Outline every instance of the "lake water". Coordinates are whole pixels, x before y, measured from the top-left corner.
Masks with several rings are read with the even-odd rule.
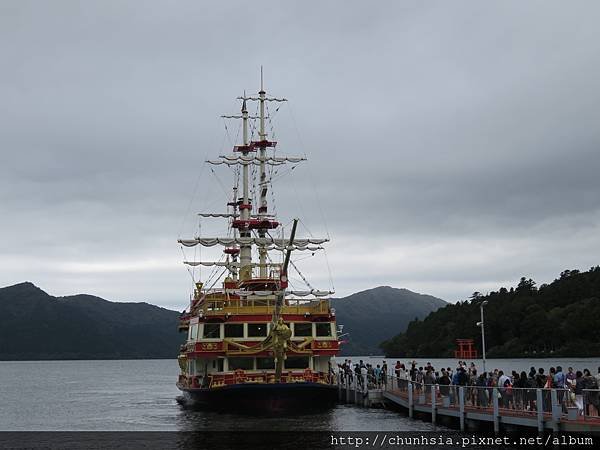
[[[62,361],[0,362],[0,431],[209,431],[230,430],[234,425],[236,430],[268,431],[277,430],[321,430],[326,431],[345,430],[366,431],[405,430],[433,430],[432,426],[424,422],[413,422],[398,413],[381,409],[365,409],[340,404],[328,411],[315,414],[268,417],[243,416],[185,409],[175,401],[180,392],[175,385],[179,368],[176,360],[111,360],[106,361]]]
[[[175,386],[179,368],[176,360],[112,360],[107,361],[62,361],[0,362],[0,431],[209,431],[229,430],[233,426],[238,430],[266,431],[280,430],[365,431],[430,431],[435,429],[429,423],[411,420],[398,412],[381,409],[366,409],[348,405],[339,405],[324,413],[270,417],[243,416],[185,409],[175,401],[180,392]],[[579,369],[587,367],[595,373],[600,363],[600,359],[551,360],[488,360],[488,368],[526,370],[532,365],[548,368],[552,365],[573,366]],[[430,359],[435,367],[455,367],[456,360]],[[353,363],[362,360],[375,364],[381,363],[382,358],[352,357]],[[425,365],[429,360],[417,360],[418,364]],[[388,364],[391,368],[396,360],[388,360]]]

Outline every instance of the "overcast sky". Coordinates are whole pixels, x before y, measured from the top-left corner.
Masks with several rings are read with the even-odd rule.
[[[229,169],[204,167],[203,160],[228,152],[238,124],[229,122],[227,133],[220,115],[239,111],[238,94],[258,91],[260,65],[264,66],[266,91],[291,100],[271,115],[281,153],[307,156],[310,160],[274,182],[277,210],[285,223],[298,214],[303,220],[302,234],[332,237],[326,253],[297,263],[315,288],[329,289],[328,260],[338,297],[380,285],[403,287],[456,302],[472,294],[515,285],[522,275],[541,283],[552,281],[564,268],[585,270],[600,263],[600,35],[598,2],[505,1],[273,2],[123,1],[4,1],[0,1],[0,286],[29,280],[54,295],[89,293],[115,301],[146,301],[175,309],[186,305],[191,283],[176,239],[197,234],[196,212],[225,210],[221,184],[229,186]]]

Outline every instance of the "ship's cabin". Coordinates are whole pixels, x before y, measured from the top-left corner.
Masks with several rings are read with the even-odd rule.
[[[187,346],[190,352],[185,360],[185,371],[193,387],[218,387],[222,385],[241,382],[269,383],[274,381],[275,362],[272,353],[268,350],[251,353],[250,349],[266,339],[269,335],[272,324],[266,321],[234,321],[212,318],[205,322],[200,322],[200,318],[195,317],[190,319]],[[297,317],[285,322],[292,332],[290,340],[303,351],[288,353],[283,365],[282,379],[286,382],[313,381],[325,382],[329,373],[331,353],[321,354],[312,350],[314,344],[319,349],[331,349],[333,340],[337,349],[337,332],[335,322],[315,317],[312,322],[309,317],[303,318]]]
[[[267,322],[232,322],[228,323],[218,322],[211,322],[199,323],[192,318],[188,332],[188,343],[203,342],[211,342],[220,341],[226,338],[236,341],[244,340],[257,341],[267,337],[270,331],[271,323]],[[285,324],[292,330],[292,341],[302,341],[307,338],[322,339],[329,340],[333,338],[337,338],[336,331],[335,322],[289,322]]]

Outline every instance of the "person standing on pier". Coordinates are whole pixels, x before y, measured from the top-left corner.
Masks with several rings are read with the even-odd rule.
[[[562,366],[557,366],[555,374],[553,378],[553,387],[557,389],[557,397],[558,403],[562,405],[564,414],[567,412],[566,405],[563,401],[565,396],[566,377],[562,370]]]
[[[363,386],[363,379],[361,373],[361,368],[359,364],[356,364],[354,370],[358,385],[362,388]]]
[[[599,394],[598,390],[599,386],[596,378],[592,376],[590,371],[586,368],[583,372],[583,397],[585,409],[585,413],[587,416],[594,415],[598,415]]]
[[[416,363],[414,360],[411,365],[411,368],[409,372],[410,378],[411,381],[414,382],[416,381],[418,371],[416,367]]]
[[[527,399],[528,409],[531,411],[537,410],[536,405],[537,397],[536,388],[537,390],[537,385],[535,368],[532,367],[528,377],[526,386],[528,388],[526,393]]]
[[[552,410],[551,396],[551,392],[553,385],[553,377],[555,373],[554,367],[551,367],[548,376],[546,376],[545,381],[543,395],[544,411],[549,412],[553,411]]]
[[[583,395],[584,383],[583,374],[580,370],[576,372],[575,389],[575,403],[579,411],[580,416],[583,412]]]
[[[515,404],[515,406],[519,409],[525,410],[527,403],[527,390],[526,392],[528,378],[526,372],[522,371],[519,375],[516,376],[513,385],[516,389],[513,395]]]
[[[476,384],[477,394],[477,398],[478,406],[484,408],[488,408],[489,398],[489,393],[487,387],[487,372],[482,372],[477,379]]]
[[[440,389],[440,394],[443,396],[449,396],[450,392],[450,390],[449,386],[451,383],[451,381],[447,371],[444,369],[442,369],[441,372],[442,373],[440,379],[439,377],[438,383],[440,386],[439,391]]]
[[[366,388],[368,380],[367,381],[368,372],[367,368],[364,364],[361,366],[359,366],[359,377],[361,381],[361,386],[364,390]]]
[[[498,373],[499,377],[498,382],[499,391],[501,395],[501,403],[504,408],[508,408],[509,404],[509,395],[512,396],[512,389],[509,377],[505,375],[501,369]],[[511,387],[511,391],[509,393],[508,388]]]

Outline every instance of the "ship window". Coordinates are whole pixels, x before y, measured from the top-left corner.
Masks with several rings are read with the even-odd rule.
[[[257,370],[263,370],[274,369],[274,358],[269,358],[260,357],[256,358],[256,365]]]
[[[204,325],[203,337],[206,338],[220,338],[220,324],[216,324],[206,323]]]
[[[284,362],[285,368],[288,369],[304,369],[309,368],[309,358],[308,356],[304,357],[295,357],[289,356]]]
[[[265,323],[249,323],[248,326],[248,337],[266,337],[267,335],[267,324]]]
[[[327,322],[328,323],[317,323],[316,326],[316,336],[321,337],[328,337],[332,335],[331,332],[331,323]]]
[[[308,336],[312,336],[312,323],[295,323],[294,326],[294,336],[303,337]]]
[[[224,368],[224,360],[223,358],[219,358],[217,361],[218,367],[218,369],[216,369],[220,372],[223,372]]]
[[[254,358],[250,357],[233,357],[229,359],[229,370],[243,369],[244,370],[253,370],[254,366]]]
[[[196,340],[197,336],[198,326],[196,323],[189,328],[189,333],[188,340]]]
[[[236,324],[230,323],[232,324],[225,324],[224,327],[224,336],[227,337],[231,337],[235,338],[244,337],[244,335],[243,324]]]

